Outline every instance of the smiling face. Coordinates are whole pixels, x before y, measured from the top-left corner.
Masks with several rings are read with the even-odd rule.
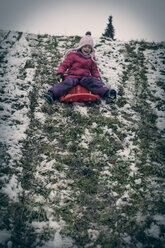
[[[81,50],[84,55],[89,55],[92,51],[92,49],[90,45],[86,45],[82,47]]]

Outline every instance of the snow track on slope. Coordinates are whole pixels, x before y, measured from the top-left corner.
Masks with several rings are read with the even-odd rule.
[[[0,123],[1,135],[0,139],[3,144],[3,146],[11,159],[11,165],[13,160],[17,159],[22,156],[21,152],[22,142],[26,137],[25,132],[29,124],[28,114],[29,108],[29,103],[28,96],[29,92],[32,88],[32,83],[35,69],[27,69],[25,72],[26,77],[21,79],[22,76],[20,71],[24,69],[27,60],[31,58],[31,49],[28,43],[26,34],[21,34],[19,38],[19,33],[11,32],[8,36],[7,40],[2,41],[1,45],[7,54],[3,60],[7,61],[2,64],[4,72],[3,78],[0,78],[1,84],[2,93],[1,100],[1,108],[3,112],[1,110],[1,121]]]

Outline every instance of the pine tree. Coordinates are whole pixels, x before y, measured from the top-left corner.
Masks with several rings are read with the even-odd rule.
[[[107,27],[104,34],[102,35],[108,37],[109,37],[113,39],[114,39],[115,30],[114,29],[112,22],[112,16],[109,16],[108,20],[109,22],[107,25]]]

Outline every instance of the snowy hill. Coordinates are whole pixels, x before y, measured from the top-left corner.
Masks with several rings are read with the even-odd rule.
[[[19,32],[0,31],[0,86],[1,99],[0,110],[1,117],[0,124],[1,135],[0,142],[1,184],[0,203],[0,247],[11,248],[80,248],[115,248],[130,247],[134,248],[153,247],[162,248],[164,243],[165,215],[164,177],[165,148],[165,43],[150,43],[143,41],[131,41],[127,43],[119,41],[112,41],[105,38],[95,39],[96,54],[102,79],[108,87],[115,88],[118,92],[118,100],[115,106],[107,105],[104,100],[98,105],[68,105],[56,101],[51,107],[42,99],[42,95],[56,82],[56,72],[59,65],[62,61],[67,50],[78,43],[80,37],[71,37],[28,34]]]

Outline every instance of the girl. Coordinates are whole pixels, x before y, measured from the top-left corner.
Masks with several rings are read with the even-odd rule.
[[[61,79],[63,79],[61,83],[55,85],[48,90],[48,93],[44,94],[44,97],[48,103],[52,104],[54,100],[55,100],[66,94],[70,89],[78,84],[86,88],[94,94],[97,94],[106,99],[106,103],[114,103],[116,98],[116,90],[109,90],[101,80],[101,77],[97,67],[96,61],[94,55],[95,51],[94,50],[94,46],[92,37],[90,32],[86,32],[85,36],[81,39],[78,47],[74,49],[69,50],[64,60],[60,66],[57,72],[57,79],[60,83]],[[67,76],[64,80],[64,74],[67,70]]]

